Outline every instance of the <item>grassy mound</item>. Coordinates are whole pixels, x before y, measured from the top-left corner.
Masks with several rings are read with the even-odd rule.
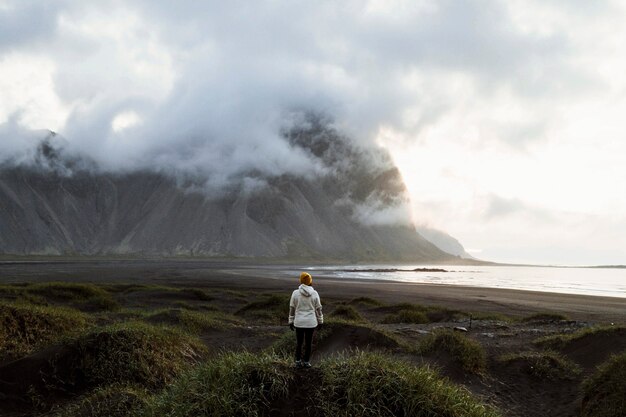
[[[474,399],[464,390],[456,387],[439,378],[434,372],[376,354],[355,352],[350,358],[338,357],[322,362],[319,367],[304,371],[294,371],[288,360],[269,354],[257,356],[247,353],[227,354],[187,372],[165,391],[150,400],[146,414],[150,416],[239,416],[284,415],[323,416],[335,415],[382,416],[497,417],[496,413]]]
[[[531,351],[521,353],[504,355],[497,360],[508,367],[519,367],[525,373],[535,378],[542,380],[546,379],[551,380],[573,379],[581,373],[580,367],[556,352],[536,352]]]
[[[184,374],[167,390],[153,399],[146,414],[150,416],[226,416],[246,416],[261,415],[260,411],[269,408],[271,401],[288,395],[290,384],[293,378],[293,373],[287,361],[271,355],[263,355],[259,356],[248,353],[227,353],[212,361],[203,364]]]
[[[334,317],[348,320],[357,321],[363,321],[363,318],[359,312],[353,307],[349,305],[340,305],[330,314]]]
[[[626,415],[626,352],[611,357],[608,361],[601,365],[593,375],[583,383],[584,396],[581,415],[584,417],[614,417]]]
[[[79,311],[67,308],[42,306],[17,303],[5,303],[0,303],[0,359],[9,357],[16,358],[28,354],[41,347],[54,342],[60,338],[85,328],[87,324],[87,317]]]
[[[185,309],[165,309],[148,314],[145,319],[149,322],[155,324],[164,324],[177,326],[193,333],[200,333],[204,331],[216,329],[225,329],[244,322],[237,317],[218,311],[206,311],[202,312]]]
[[[316,331],[313,338],[313,355],[321,353],[328,355],[356,348],[365,349],[372,348],[376,349],[389,350],[397,349],[402,347],[402,343],[397,340],[394,336],[380,329],[375,328],[369,324],[353,322],[342,320],[329,320],[324,325],[322,331]],[[291,358],[295,352],[296,344],[295,336],[293,332],[286,332],[268,349],[282,356]]]
[[[540,347],[559,351],[565,354],[573,360],[587,368],[592,368],[603,362],[612,354],[618,353],[626,349],[626,326],[597,326],[583,329],[573,333],[567,334],[560,334],[537,339],[534,343]]]
[[[430,321],[425,312],[407,309],[391,314],[387,315],[383,318],[382,323],[413,323],[417,324],[426,323],[430,322]]]
[[[481,373],[485,370],[486,364],[486,353],[479,343],[468,338],[464,334],[445,329],[434,331],[421,341],[418,349],[420,353],[425,355],[446,353],[451,357],[454,362],[461,366],[464,371],[475,373]]]
[[[418,304],[406,303],[395,304],[395,305],[379,307],[376,311],[387,314],[383,319],[383,323],[420,323],[443,322],[458,320],[459,318],[469,317],[467,313],[463,313],[459,311],[435,306],[423,306]]]
[[[35,304],[46,304],[49,302],[60,303],[68,303],[76,306],[94,310],[114,310],[119,308],[119,304],[114,300],[110,292],[103,288],[94,284],[78,283],[56,282],[46,282],[44,283],[36,283],[21,285],[4,285],[0,286],[0,295],[4,298],[20,300],[31,302]]]
[[[596,326],[594,327],[588,327],[573,333],[548,336],[537,339],[534,343],[539,346],[560,349],[564,348],[570,344],[584,339],[606,337],[621,335],[626,333],[626,326]]]
[[[125,386],[115,384],[104,388],[98,388],[92,392],[67,405],[48,414],[49,417],[128,417],[140,415],[142,409],[146,406],[149,396],[148,392],[141,388]]]
[[[376,299],[369,297],[359,297],[354,299],[353,299],[348,303],[351,305],[363,305],[369,307],[380,307],[384,305],[384,303]]]
[[[392,359],[383,355],[372,353],[357,353],[348,358],[332,358],[321,365],[322,374],[321,393],[319,397],[319,407],[322,411],[321,415],[378,416],[427,416],[450,417],[455,416],[474,417],[484,417],[497,416],[496,412],[481,404],[464,390],[456,387],[439,378],[436,373],[425,368],[417,368],[402,361]]]
[[[73,343],[74,356],[63,360],[71,362],[71,367],[81,373],[80,377],[88,386],[97,385],[107,385],[113,382],[137,384],[152,388],[158,388],[172,381],[186,366],[197,362],[204,349],[200,342],[184,333],[171,328],[153,326],[141,323],[131,322],[98,329],[85,335]]]
[[[273,324],[277,324],[286,323],[288,317],[290,296],[283,294],[263,294],[260,298],[245,305],[235,313],[238,315],[243,316],[256,321]]]
[[[526,317],[522,318],[521,322],[546,322],[561,321],[568,320],[568,317],[563,314],[546,312],[547,313],[536,313]]]

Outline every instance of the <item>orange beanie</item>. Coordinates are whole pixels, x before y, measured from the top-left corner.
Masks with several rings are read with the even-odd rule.
[[[312,277],[309,273],[305,272],[302,272],[300,275],[300,280],[301,284],[309,285],[309,287],[312,283]]]

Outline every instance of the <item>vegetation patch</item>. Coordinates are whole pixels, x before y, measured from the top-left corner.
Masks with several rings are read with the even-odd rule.
[[[248,303],[236,312],[236,314],[257,321],[266,323],[277,324],[286,323],[288,315],[289,309],[290,296],[283,294],[264,294],[258,299]]]
[[[63,407],[54,410],[47,415],[50,417],[127,417],[140,415],[142,409],[146,406],[149,394],[144,388],[114,384],[106,387],[98,388]]]
[[[229,353],[187,372],[165,391],[151,399],[145,414],[151,416],[259,416],[263,415],[344,416],[379,416],[498,417],[497,413],[474,398],[466,391],[443,380],[432,371],[424,368],[417,368],[405,362],[395,360],[380,354],[353,352],[350,357],[337,357],[321,362],[319,366],[305,371],[295,371],[287,359],[270,354]]]
[[[184,417],[191,416],[247,416],[268,415],[262,410],[269,410],[272,402],[287,397],[294,374],[287,360],[270,354],[258,355],[243,353],[227,353],[214,360],[205,363],[183,374],[163,393],[153,398],[145,415],[156,416]]]
[[[360,297],[352,299],[349,303],[351,305],[361,305],[371,307],[380,307],[384,305],[384,303],[376,299],[369,297]]]
[[[336,307],[332,313],[332,316],[338,318],[355,321],[363,321],[363,318],[359,312],[353,307],[349,305],[340,305]]]
[[[48,282],[44,283],[36,283],[21,285],[4,285],[0,287],[0,294],[5,298],[11,298],[26,301],[35,304],[48,304],[48,302],[55,302],[70,303],[77,306],[89,309],[102,310],[114,310],[119,308],[119,304],[115,301],[107,290],[94,284],[57,282]]]
[[[427,416],[450,417],[456,416],[473,417],[494,417],[498,415],[496,411],[480,403],[465,390],[457,387],[443,380],[434,372],[426,368],[417,368],[403,361],[393,359],[381,354],[357,352],[347,357],[338,357],[329,359],[321,364],[322,380],[317,402],[321,415],[368,416]]]
[[[613,417],[626,415],[626,351],[618,355],[615,355],[599,367],[595,373],[583,383],[583,390],[584,396],[581,415],[584,417]]]
[[[604,337],[610,337],[626,335],[626,326],[595,326],[582,329],[573,333],[565,334],[560,334],[542,337],[534,341],[535,344],[542,347],[557,349],[563,349],[568,345],[577,341],[591,338],[598,339]]]
[[[550,380],[575,379],[581,372],[581,368],[576,364],[559,354],[551,351],[539,352],[530,351],[526,352],[501,356],[497,361],[508,366],[517,366],[521,368],[523,372],[535,378],[543,380],[545,379]]]
[[[425,312],[413,310],[401,310],[396,313],[388,314],[383,318],[382,323],[414,323],[418,324],[431,322],[430,321]]]
[[[63,336],[72,334],[85,328],[88,323],[87,317],[82,313],[73,309],[61,307],[41,306],[19,303],[13,303],[1,302],[0,307],[0,358],[17,358],[28,354],[43,346],[54,342]]]
[[[243,324],[243,321],[238,317],[218,311],[196,311],[184,309],[166,309],[164,310],[159,310],[150,314],[145,317],[146,321],[155,324],[164,324],[177,326],[193,333],[200,333],[204,331],[216,329],[224,329]]]
[[[327,321],[323,326],[322,330],[315,331],[313,339],[313,350],[314,354],[321,351],[326,354],[331,354],[353,349],[358,348],[362,349],[373,348],[386,350],[403,349],[409,349],[395,337],[382,329],[378,329],[367,323],[349,321],[332,319]],[[292,358],[295,351],[296,345],[296,339],[293,332],[287,331],[269,348],[269,351],[274,352],[284,357]]]
[[[377,307],[376,311],[388,314],[383,318],[383,322],[388,323],[419,323],[442,322],[453,321],[465,317],[469,318],[469,314],[454,310],[448,309],[443,307],[431,306],[423,306],[418,304],[406,303],[401,303],[390,306]]]
[[[564,321],[569,319],[565,314],[557,313],[544,312],[542,313],[538,313],[527,316],[521,319],[522,322],[547,322]]]
[[[462,367],[465,371],[479,374],[484,372],[486,365],[486,353],[480,344],[461,333],[446,329],[439,329],[434,331],[423,339],[420,344],[418,349],[419,353],[426,355],[444,352],[450,355],[453,360]]]

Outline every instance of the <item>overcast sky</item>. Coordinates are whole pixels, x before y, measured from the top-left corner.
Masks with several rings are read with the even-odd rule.
[[[303,109],[332,115],[338,128],[360,141],[389,149],[411,193],[414,222],[442,229],[457,238],[476,257],[495,261],[561,264],[626,264],[626,10],[623,2],[570,0],[444,1],[214,1],[52,1],[0,0],[0,159],[17,158],[27,129],[52,129],[62,134],[75,149],[85,151],[109,167],[129,168],[142,163],[203,172],[218,186],[244,167],[272,174],[287,172],[305,175],[314,170],[306,156],[287,146],[279,133]]]

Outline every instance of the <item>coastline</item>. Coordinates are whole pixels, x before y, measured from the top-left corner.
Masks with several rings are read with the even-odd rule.
[[[498,288],[474,287],[444,284],[423,284],[374,279],[342,278],[332,278],[321,275],[314,277],[314,284],[324,299],[343,299],[361,297],[373,297],[388,302],[409,302],[427,305],[437,305],[453,309],[481,312],[495,312],[520,316],[540,311],[564,313],[573,320],[592,322],[608,322],[626,324],[626,298],[558,293]],[[108,283],[163,284],[179,286],[186,286],[254,289],[258,291],[291,291],[298,281],[288,277],[271,275],[267,269],[257,268],[252,264],[234,264],[230,262],[197,262],[165,259],[136,261],[108,260],[71,262],[0,263],[0,283],[58,281],[91,282]]]

